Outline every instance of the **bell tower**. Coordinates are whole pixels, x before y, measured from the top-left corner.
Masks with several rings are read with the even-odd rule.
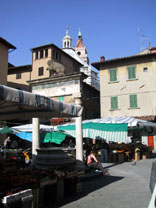
[[[62,40],[63,46],[61,47],[66,48],[71,48],[72,46],[72,39],[69,35],[69,28],[67,25],[66,30],[66,34],[64,38]]]
[[[79,27],[78,35],[77,44],[76,42],[75,50],[78,55],[88,64],[89,64],[89,60],[86,48],[85,47],[83,44],[82,34],[81,33],[81,32]]]

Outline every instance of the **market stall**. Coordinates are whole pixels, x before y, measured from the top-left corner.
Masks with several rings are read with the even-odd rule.
[[[148,145],[147,140],[148,134],[156,135],[156,124],[151,122],[129,117],[106,117],[106,118],[87,120],[83,121],[82,124],[83,134],[83,138],[89,138],[96,141],[96,146],[100,151],[101,147],[98,141],[105,139],[109,144],[110,148],[109,153],[109,161],[117,161],[115,162],[127,161],[131,159],[137,160],[150,157],[151,151],[152,151],[150,145]],[[57,128],[66,132],[74,137],[75,137],[75,123],[69,123],[67,124],[58,126]]]
[[[46,194],[47,190],[51,191],[56,190],[53,192],[54,200],[57,200],[64,196],[64,191],[66,188],[65,181],[74,186],[70,189],[77,191],[76,188],[78,182],[81,183],[79,180],[80,176],[80,171],[76,167],[76,161],[71,159],[72,155],[65,151],[66,150],[61,150],[61,152],[66,153],[68,161],[58,167],[54,162],[50,163],[50,166],[46,165],[46,160],[40,168],[36,168],[38,166],[28,167],[28,173],[25,168],[19,168],[17,171],[16,167],[12,168],[6,168],[3,157],[0,157],[0,165],[1,167],[0,172],[1,178],[0,185],[6,184],[9,176],[11,180],[10,186],[6,187],[7,189],[1,190],[0,197],[0,201],[3,197],[5,203],[9,203],[9,199],[13,198],[16,199],[15,195],[20,197],[19,190],[29,188],[31,189],[33,197],[33,207],[39,207],[39,203],[41,206],[41,201],[46,203]],[[39,138],[38,140],[39,130],[39,118],[67,117],[81,117],[83,109],[80,105],[69,104],[50,99],[49,97],[42,96],[28,92],[11,88],[0,84],[0,120],[5,122],[14,119],[28,119],[32,118],[33,122],[33,136],[32,143],[39,144]],[[22,207],[25,205],[21,203],[21,198],[17,196],[17,201],[15,200],[14,204],[15,205],[11,204],[12,207]],[[41,164],[40,155],[37,155],[36,161]],[[17,181],[15,179],[16,177],[18,182],[18,187],[12,182]],[[20,199],[20,206],[16,206],[16,202]],[[32,146],[37,151],[39,146]],[[21,185],[22,178],[23,180],[23,175],[25,175],[25,179]],[[78,126],[81,131],[81,124],[79,121]],[[50,152],[54,151],[49,149],[49,153]],[[11,162],[13,162],[13,158],[11,158]],[[70,166],[69,163],[69,156],[70,158]],[[26,203],[23,200],[22,203]],[[44,155],[44,151],[42,151],[42,152]],[[70,182],[74,181],[74,183]],[[41,150],[43,149],[39,148]],[[58,156],[59,159],[59,153]]]

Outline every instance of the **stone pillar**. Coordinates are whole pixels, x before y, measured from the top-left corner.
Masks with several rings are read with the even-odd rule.
[[[75,119],[76,125],[76,156],[77,164],[82,164],[83,162],[83,139],[82,124],[82,117],[80,116],[81,117],[76,117],[76,121]],[[75,104],[77,105],[81,105],[81,97],[75,97]]]
[[[36,148],[37,150],[40,146],[39,130],[39,118],[32,118],[32,163],[34,164],[36,159],[37,153]]]
[[[82,127],[82,117],[80,116],[81,117],[77,117],[76,120],[76,160],[79,160],[83,162],[83,142]]]

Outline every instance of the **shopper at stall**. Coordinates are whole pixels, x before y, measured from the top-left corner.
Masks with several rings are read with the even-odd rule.
[[[18,145],[19,146],[17,141],[14,137],[13,139],[12,137],[10,147],[12,149],[18,149]]]
[[[11,144],[11,137],[9,135],[4,141],[4,148],[9,149]]]
[[[101,149],[101,162],[103,163],[108,162],[108,155],[109,145],[106,141],[105,139],[104,139],[101,144],[102,148]]]
[[[91,150],[87,158],[87,165],[88,167],[97,169],[102,171],[103,175],[109,175],[108,170],[105,170],[102,166],[102,164],[98,161],[96,157],[95,152],[94,150]]]

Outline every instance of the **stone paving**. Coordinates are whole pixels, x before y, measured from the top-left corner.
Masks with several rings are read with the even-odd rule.
[[[110,176],[106,176],[90,177],[86,178],[83,184],[83,191],[75,196],[66,199],[60,204],[55,205],[54,207],[69,208],[147,208],[151,197],[151,195],[149,187],[149,183],[152,163],[156,158],[151,158],[149,159],[137,161],[136,166],[134,161],[130,162],[125,162],[120,164],[106,163],[102,166],[109,168]]]

